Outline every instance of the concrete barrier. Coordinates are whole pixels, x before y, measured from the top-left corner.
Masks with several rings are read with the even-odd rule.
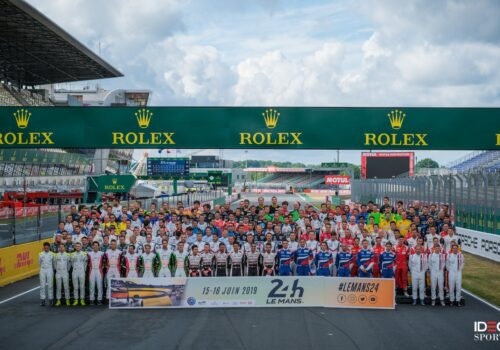
[[[457,233],[461,240],[462,250],[482,257],[490,259],[495,261],[500,262],[500,235],[499,235],[457,227]]]

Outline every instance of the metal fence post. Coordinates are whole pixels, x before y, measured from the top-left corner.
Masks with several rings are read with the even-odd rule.
[[[482,175],[482,181],[484,189],[483,208],[482,213],[483,211],[483,227],[486,232],[491,232],[490,229],[490,223],[489,219],[490,215],[490,206],[488,200],[488,190],[489,186],[488,175],[484,173]]]
[[[482,209],[480,204],[481,202],[480,197],[479,186],[480,188],[479,179],[480,179],[479,175],[472,175],[474,176],[475,194],[475,200],[476,206],[475,204],[476,212],[476,229],[480,229],[482,222],[481,224],[482,214]]]
[[[471,176],[467,176],[469,177],[466,177],[467,185],[467,197],[466,204],[467,202],[466,211],[468,228],[473,228],[474,224],[474,219],[471,207],[471,200],[472,184],[473,180]]]
[[[497,219],[497,209],[498,203],[497,198],[498,200],[497,189],[498,181],[499,177],[497,173],[496,173],[492,175],[494,179],[493,184],[493,210],[493,223],[494,221],[493,233],[497,233],[498,224]]]
[[[41,208],[39,205],[37,208],[37,223],[36,227],[38,238],[38,240],[41,240],[41,233],[40,229],[41,225]]]
[[[12,243],[14,246],[16,243],[16,210],[15,206],[12,206],[12,208],[9,204],[9,208],[11,211],[12,218],[10,219],[12,220],[11,223]]]
[[[61,202],[62,201],[58,200],[58,223],[61,222],[61,216],[62,212],[61,214],[62,208]]]

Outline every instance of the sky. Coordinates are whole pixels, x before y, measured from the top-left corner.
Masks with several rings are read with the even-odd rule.
[[[126,77],[99,81],[104,88],[125,88],[148,89],[153,92],[151,105],[222,106],[357,106],[498,107],[500,103],[500,1],[492,0],[406,0],[321,1],[313,0],[209,0],[203,1],[181,0],[27,0],[34,6],[123,73]],[[226,151],[224,156],[235,159],[263,159],[299,161],[309,163],[334,160],[336,151]],[[462,152],[417,151],[418,160],[430,156],[441,164],[446,164],[468,153]],[[341,151],[340,160],[360,164],[360,151]],[[139,157],[143,151],[136,151],[135,156]]]

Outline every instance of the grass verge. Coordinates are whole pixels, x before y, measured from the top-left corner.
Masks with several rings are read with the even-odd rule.
[[[499,274],[500,267],[500,263],[464,252],[465,262],[464,270],[462,276],[463,280],[462,284],[464,288],[497,306],[500,306],[500,272]]]

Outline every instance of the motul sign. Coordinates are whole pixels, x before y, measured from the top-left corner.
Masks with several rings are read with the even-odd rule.
[[[350,183],[350,177],[346,175],[326,175],[325,178],[325,184],[328,185],[349,185]]]

